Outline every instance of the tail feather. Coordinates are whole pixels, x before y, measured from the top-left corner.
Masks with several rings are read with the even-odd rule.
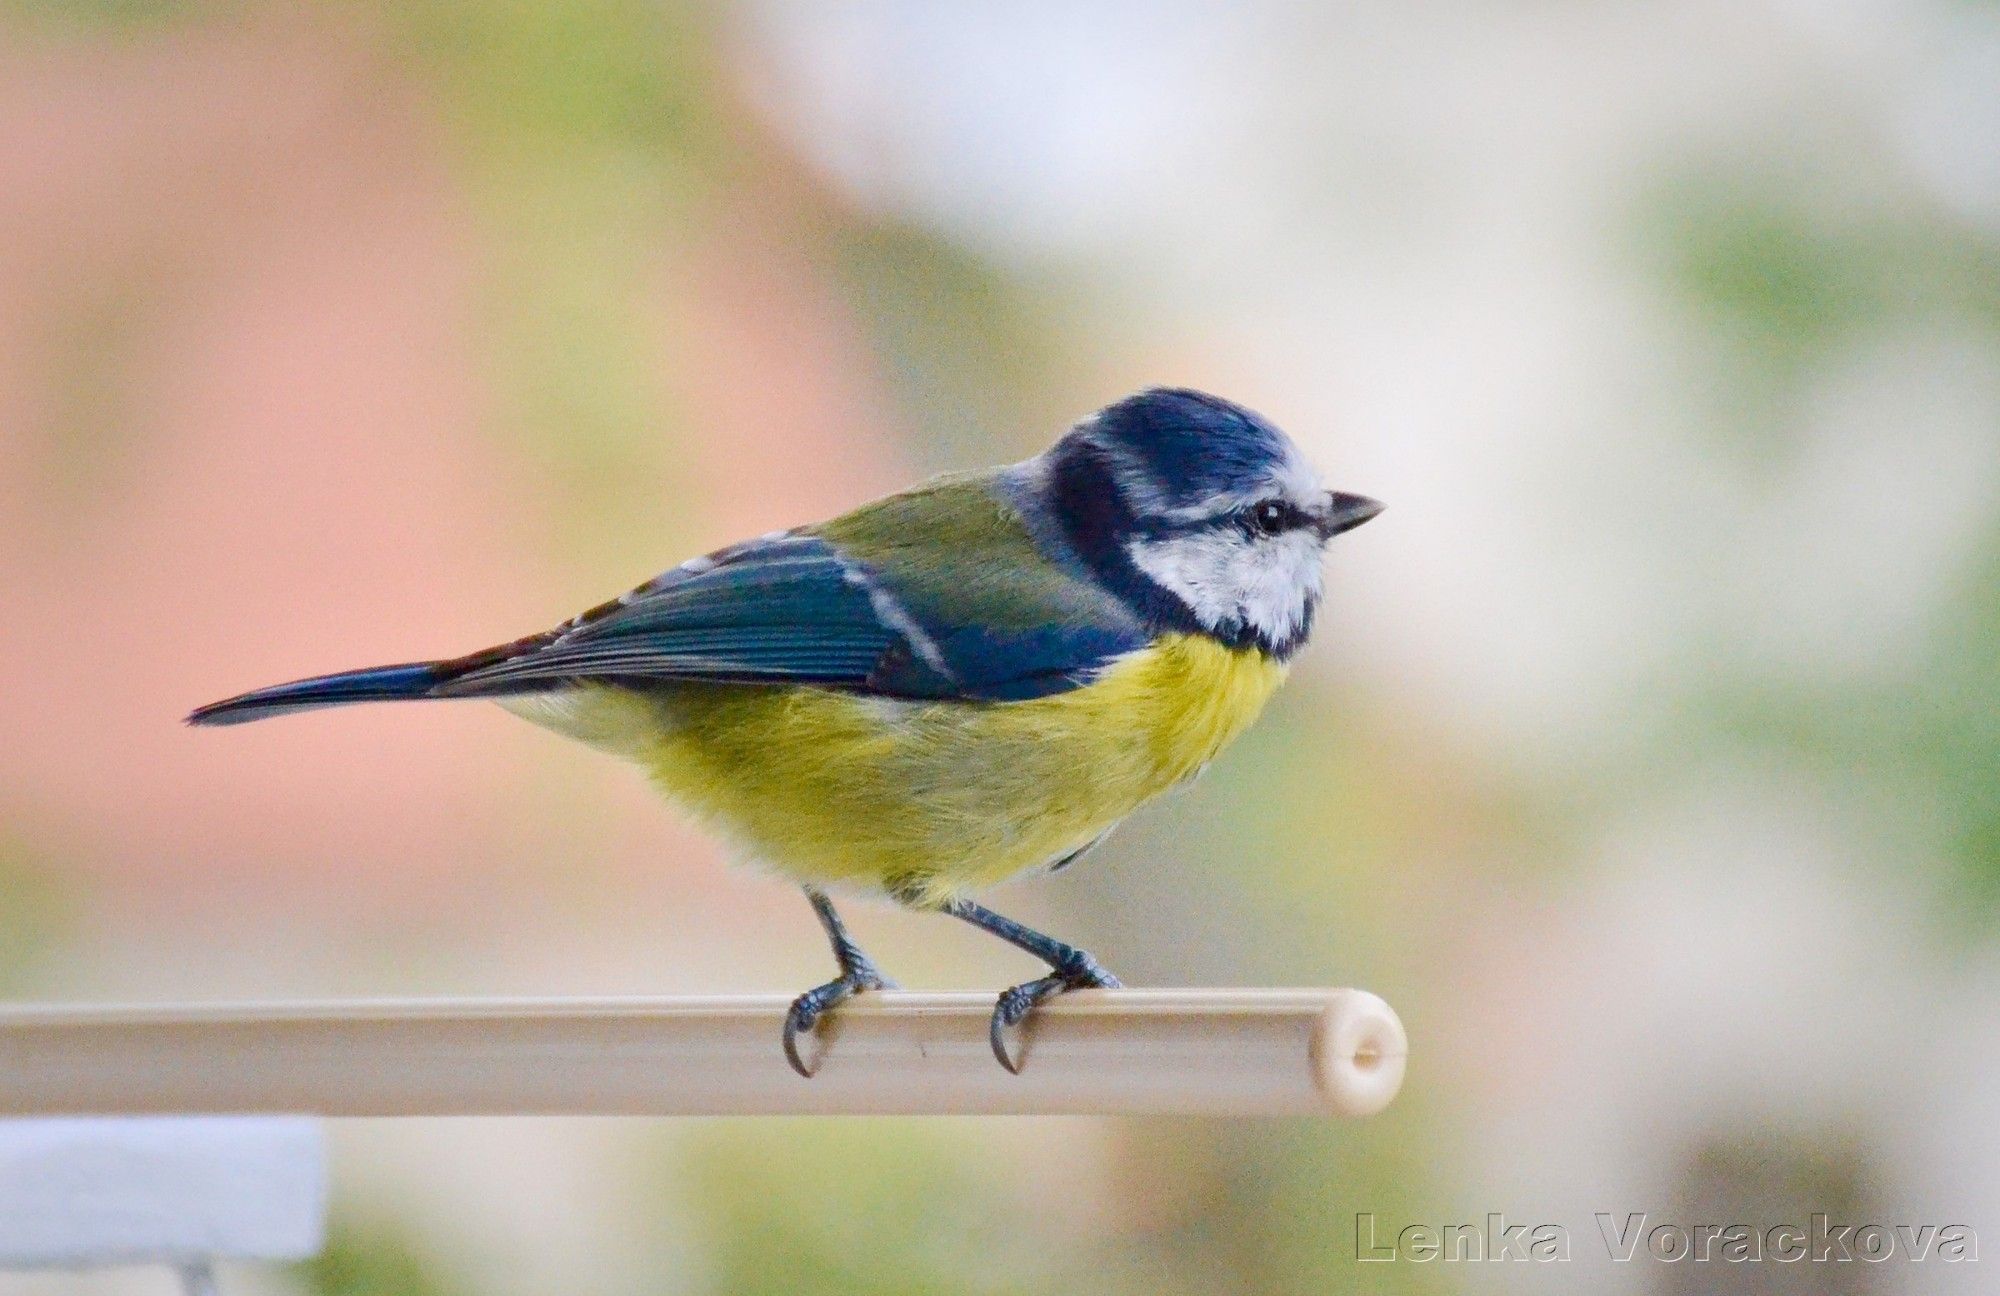
[[[395,665],[355,670],[267,687],[198,708],[187,717],[187,723],[201,727],[236,724],[294,712],[351,703],[415,699],[430,696],[431,690],[451,676],[446,663],[430,662]]]

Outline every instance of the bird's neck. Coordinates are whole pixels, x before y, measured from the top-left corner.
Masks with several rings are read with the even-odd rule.
[[[1100,451],[1086,442],[1066,440],[1023,467],[1024,508],[1038,541],[1055,560],[1079,567],[1098,585],[1123,603],[1155,633],[1210,634],[1186,601],[1139,570],[1125,546],[1136,523],[1117,486],[1113,470]]]

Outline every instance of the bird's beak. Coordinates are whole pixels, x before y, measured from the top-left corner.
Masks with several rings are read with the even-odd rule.
[[[1315,525],[1319,538],[1326,539],[1359,526],[1378,515],[1385,507],[1382,503],[1364,496],[1329,491],[1328,506]]]

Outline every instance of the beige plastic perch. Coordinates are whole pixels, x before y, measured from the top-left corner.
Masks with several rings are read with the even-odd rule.
[[[1126,990],[1074,992],[1035,1010],[1019,1042],[1022,1074],[1010,1075],[995,1062],[987,1037],[990,993],[872,993],[840,1006],[807,1046],[817,1074],[805,1080],[788,1068],[778,1045],[787,999],[779,996],[605,1000],[417,1001],[167,1007],[26,1007],[0,1011],[0,1115],[275,1112],[352,1116],[514,1114],[1038,1114],[1369,1115],[1388,1105],[1405,1074],[1406,1037],[1396,1014],[1379,998],[1359,990]]]

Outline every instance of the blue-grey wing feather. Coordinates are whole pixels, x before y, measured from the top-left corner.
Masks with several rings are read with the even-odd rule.
[[[494,695],[549,687],[583,679],[635,685],[676,680],[758,683],[803,683],[899,698],[1009,701],[1056,694],[1084,683],[1109,659],[1140,646],[1144,638],[1126,617],[1109,616],[1102,625],[1078,620],[1073,602],[1049,625],[1007,630],[955,624],[937,608],[906,603],[892,575],[872,569],[821,536],[791,534],[743,544],[667,574],[549,634],[483,656],[438,691],[463,696]],[[979,562],[979,554],[960,554],[951,561]]]
[[[786,536],[752,542],[669,572],[626,596],[459,676],[445,691],[460,694],[486,694],[574,679],[709,679],[847,684],[864,676],[896,640],[833,547],[817,538]]]

